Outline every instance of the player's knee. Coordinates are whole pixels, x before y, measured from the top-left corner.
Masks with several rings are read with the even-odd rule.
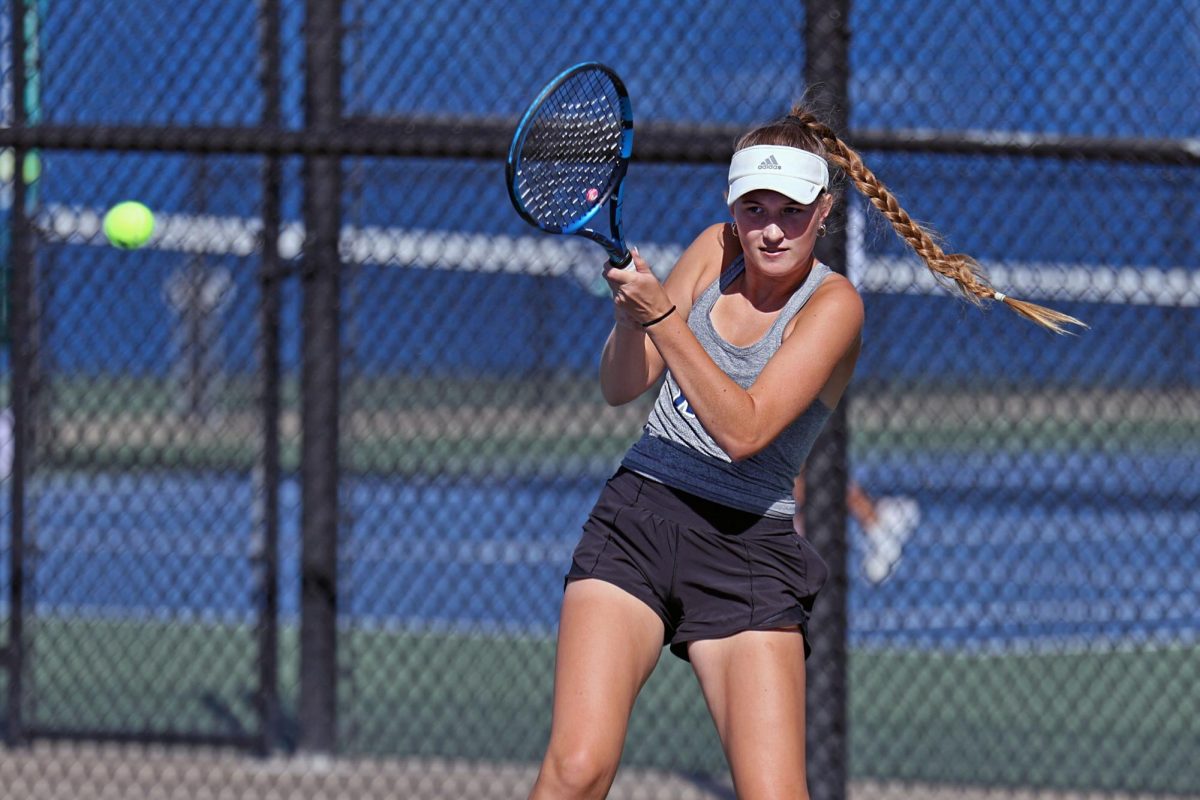
[[[781,787],[754,787],[745,791],[742,786],[738,786],[737,793],[738,798],[744,798],[744,800],[811,800],[808,791],[799,790],[794,787],[789,788]]]
[[[575,748],[567,750],[552,750],[546,754],[539,783],[552,790],[555,797],[584,798],[604,798],[615,775],[617,765],[613,760],[590,748]]]
[[[740,780],[735,775],[738,797],[747,800],[811,800],[807,788],[803,781],[798,783],[793,780]]]

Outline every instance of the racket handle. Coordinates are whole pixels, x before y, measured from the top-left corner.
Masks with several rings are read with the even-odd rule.
[[[635,269],[632,253],[627,250],[623,258],[609,258],[609,265],[613,268],[617,269],[630,270]]]

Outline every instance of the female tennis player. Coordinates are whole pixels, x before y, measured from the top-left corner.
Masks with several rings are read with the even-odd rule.
[[[814,259],[814,248],[846,177],[882,211],[933,272],[952,280],[973,300],[995,299],[1055,331],[1076,319],[1006,297],[992,289],[970,257],[944,254],[930,234],[914,223],[855,153],[805,108],[797,106],[789,115],[742,136],[728,170],[727,202],[734,221],[710,226],[686,250],[663,285],[635,250],[635,270],[607,270],[617,320],[601,355],[600,381],[603,395],[614,406],[632,401],[665,377],[644,431],[602,491],[586,523],[568,574],[561,613],[550,740],[532,798],[604,797],[614,779],[635,699],[665,647],[692,664],[718,731],[739,798],[778,797],[805,798],[805,670],[807,622],[829,570],[813,547],[793,530],[793,484],[822,425],[844,394],[860,350],[864,305],[852,284]]]

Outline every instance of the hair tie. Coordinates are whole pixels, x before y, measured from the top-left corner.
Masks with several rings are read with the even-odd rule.
[[[673,304],[670,309],[659,317],[649,321],[641,323],[641,328],[648,328],[661,322],[675,312],[677,307]]]
[[[1005,300],[1007,296],[999,291],[993,291],[993,296],[996,301],[1001,302]]]

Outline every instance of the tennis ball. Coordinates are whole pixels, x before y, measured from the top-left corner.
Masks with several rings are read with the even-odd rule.
[[[121,249],[137,249],[146,243],[153,232],[155,221],[152,212],[144,205],[135,201],[125,201],[113,206],[105,215],[103,221],[104,234],[112,245]]]

